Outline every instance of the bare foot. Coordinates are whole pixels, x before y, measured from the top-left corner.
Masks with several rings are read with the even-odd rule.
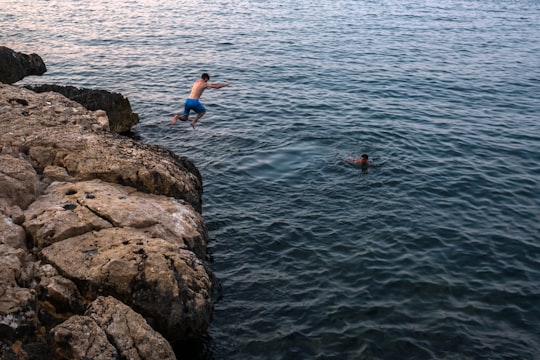
[[[194,130],[195,128],[195,122],[192,121],[190,124],[191,125]]]

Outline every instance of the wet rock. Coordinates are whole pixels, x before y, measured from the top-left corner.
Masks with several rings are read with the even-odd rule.
[[[40,56],[36,54],[31,54],[29,55],[18,52],[3,46],[0,46],[0,82],[7,84],[12,84],[30,75],[41,75],[47,71],[45,64]]]
[[[133,112],[129,100],[120,94],[104,90],[86,89],[77,88],[72,86],[66,86],[43,84],[41,85],[28,85],[25,87],[39,93],[52,91],[59,93],[72,100],[82,105],[89,110],[104,110],[108,116],[110,131],[118,134],[129,132],[133,126],[139,123],[139,115]]]

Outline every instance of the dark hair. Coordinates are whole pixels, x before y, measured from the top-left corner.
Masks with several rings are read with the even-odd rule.
[[[201,77],[203,80],[209,80],[210,78],[211,77],[207,74],[209,73],[203,73]]]
[[[368,159],[368,155],[366,154],[362,154],[361,157],[366,159],[367,160]]]

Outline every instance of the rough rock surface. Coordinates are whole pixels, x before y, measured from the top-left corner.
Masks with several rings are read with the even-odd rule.
[[[149,237],[163,239],[193,252],[203,259],[206,251],[206,237],[202,216],[190,206],[168,197],[145,194],[137,191],[133,188],[104,182],[100,180],[92,180],[73,183],[55,182],[48,187],[45,193],[29,206],[24,213],[26,219],[23,225],[33,240],[33,245],[39,249],[65,239],[90,232],[116,227],[134,229]]]
[[[29,85],[25,87],[39,93],[52,91],[59,93],[72,100],[82,105],[89,110],[102,110],[106,111],[109,120],[110,132],[122,134],[130,131],[133,126],[139,123],[139,115],[133,112],[129,100],[120,94],[111,92],[104,90],[82,89],[71,86],[64,86],[56,85],[43,84],[39,85]]]
[[[63,178],[72,181],[99,179],[104,181],[133,187],[142,192],[168,196],[183,200],[201,212],[202,180],[195,166],[188,160],[160,147],[145,144],[109,132],[108,119],[104,111],[88,111],[80,105],[58,94],[49,92],[38,94],[28,90],[1,84],[0,86],[0,107],[0,142],[3,154],[18,158],[23,157],[39,175],[44,173],[46,168],[51,166],[64,168]],[[9,99],[24,100],[28,105],[22,105]],[[58,170],[47,174],[57,174]],[[57,180],[53,178],[45,181]]]
[[[0,46],[0,83],[12,84],[30,75],[41,75],[47,71],[46,66],[41,57],[36,54],[31,54],[29,55],[18,52],[3,46]]]
[[[101,294],[112,295],[132,307],[146,318],[153,327],[169,338],[193,338],[201,334],[199,329],[204,329],[209,325],[211,309],[210,298],[210,279],[203,265],[193,252],[182,249],[177,245],[158,238],[153,238],[137,230],[112,228],[87,233],[51,245],[41,251],[41,256],[44,261],[53,265],[62,276],[73,281],[86,299],[92,299]]]
[[[190,161],[160,147],[144,144],[109,132],[108,116],[103,110],[91,111],[57,93],[49,92],[39,94],[24,88],[0,84],[0,359],[74,358],[128,358],[153,359],[157,348],[164,351],[160,358],[174,358],[166,341],[180,342],[202,336],[209,325],[212,312],[212,275],[205,263],[207,235],[201,214],[202,182],[200,174]]]
[[[91,305],[83,316],[74,316],[65,322],[52,329],[53,338],[56,344],[57,351],[56,356],[61,359],[112,359],[116,358],[137,360],[142,359],[175,359],[174,353],[169,343],[158,333],[152,329],[142,317],[127,306],[113,297],[98,297]]]

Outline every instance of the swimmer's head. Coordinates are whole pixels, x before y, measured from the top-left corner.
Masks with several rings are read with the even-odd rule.
[[[204,81],[208,81],[210,79],[210,75],[209,77],[208,73],[203,73],[201,77],[201,79],[206,80]]]
[[[368,160],[368,155],[366,154],[362,154],[361,157],[363,159]]]

